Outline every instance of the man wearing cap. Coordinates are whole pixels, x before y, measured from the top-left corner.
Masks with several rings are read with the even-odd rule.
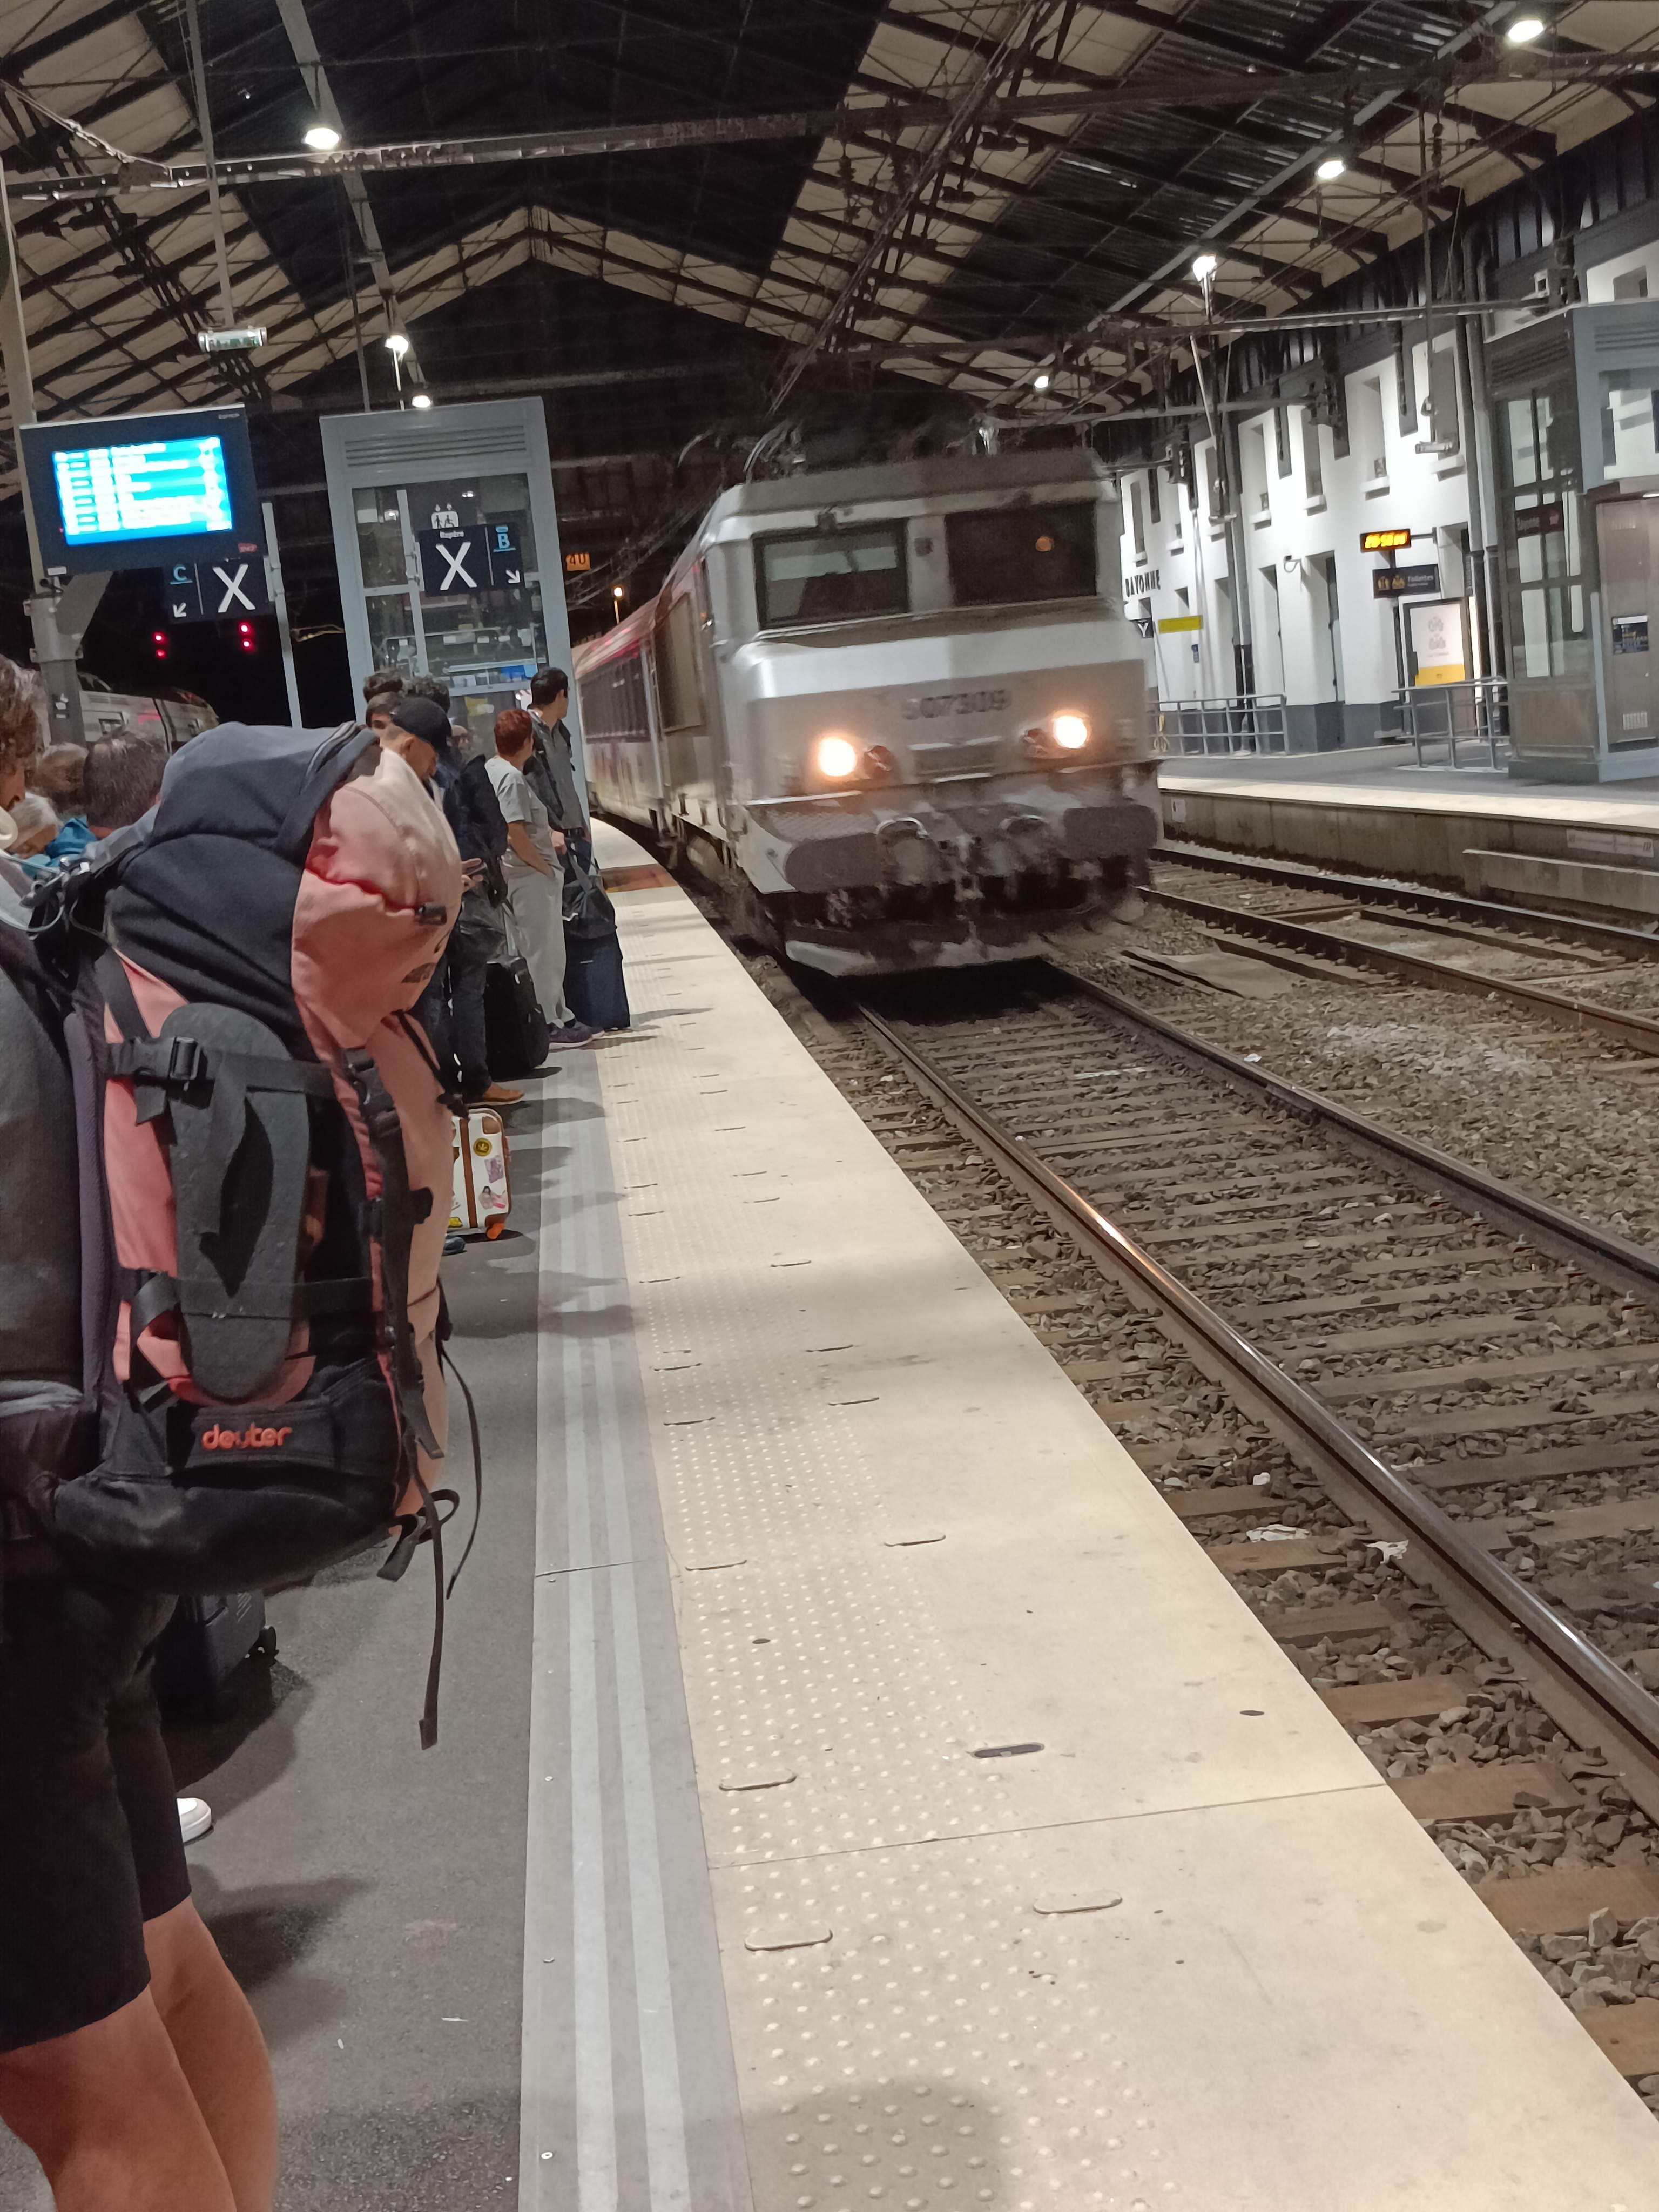
[[[385,749],[398,753],[433,792],[452,827],[461,857],[465,886],[462,905],[444,957],[415,1009],[449,1079],[467,1104],[509,1105],[521,1102],[523,1091],[492,1082],[488,1067],[483,1000],[487,964],[501,946],[502,932],[484,890],[485,851],[473,810],[482,801],[470,783],[464,787],[453,751],[453,733],[448,715],[435,701],[401,694],[375,697],[369,719]]]

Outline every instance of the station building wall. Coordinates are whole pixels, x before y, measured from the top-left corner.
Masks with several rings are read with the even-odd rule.
[[[1407,348],[1407,392],[1392,334],[1375,341],[1376,358],[1345,370],[1346,452],[1329,422],[1317,422],[1306,398],[1276,400],[1267,392],[1237,416],[1240,481],[1236,533],[1220,519],[1215,440],[1194,434],[1190,486],[1169,465],[1123,470],[1121,571],[1127,612],[1163,623],[1200,618],[1200,629],[1159,629],[1155,640],[1159,696],[1167,702],[1217,702],[1238,696],[1237,594],[1247,593],[1255,697],[1284,696],[1287,740],[1294,750],[1368,744],[1398,730],[1397,690],[1414,675],[1408,608],[1421,601],[1377,599],[1371,578],[1387,562],[1359,550],[1366,530],[1409,527],[1414,542],[1399,562],[1438,567],[1441,598],[1467,601],[1469,675],[1503,673],[1487,666],[1470,550],[1471,443],[1490,500],[1490,432],[1468,419],[1449,328],[1436,331],[1437,429],[1446,433],[1448,410],[1455,410],[1459,447],[1451,455],[1416,452],[1430,430],[1419,411],[1428,387],[1423,338]],[[1659,236],[1578,266],[1583,297],[1590,301],[1659,295]],[[1494,331],[1529,319],[1523,309],[1496,309]],[[1246,572],[1242,582],[1232,574],[1232,543],[1242,543]],[[1490,515],[1474,534],[1476,546],[1491,539]]]

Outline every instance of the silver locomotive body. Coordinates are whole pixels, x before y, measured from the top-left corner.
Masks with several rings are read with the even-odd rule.
[[[1103,588],[1116,575],[1119,510],[1088,455],[1025,453],[974,460],[931,460],[749,484],[721,496],[652,606],[575,657],[589,774],[599,805],[678,845],[721,889],[738,926],[800,962],[835,974],[887,972],[1029,957],[1054,931],[1099,922],[1133,891],[1156,836],[1156,770],[1145,732],[1149,669],[1142,641]]]

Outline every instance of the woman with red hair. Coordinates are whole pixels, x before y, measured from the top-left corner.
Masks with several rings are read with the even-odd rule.
[[[569,1048],[591,1043],[595,1032],[574,1017],[563,994],[566,951],[562,920],[564,836],[552,826],[546,809],[522,772],[533,750],[533,728],[528,713],[512,708],[497,714],[494,726],[495,753],[486,766],[507,828],[509,845],[503,864],[514,929],[549,1026],[550,1042]]]

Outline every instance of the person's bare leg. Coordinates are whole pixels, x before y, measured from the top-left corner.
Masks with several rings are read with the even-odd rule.
[[[270,2212],[277,2166],[277,2123],[275,2094],[266,2049],[252,2009],[192,1903],[187,1900],[143,1926],[155,2005],[230,2183],[237,2212]]]
[[[0,2120],[33,2151],[46,2173],[58,2212],[242,2212],[149,1990],[106,2019],[72,2033],[0,2056]]]

